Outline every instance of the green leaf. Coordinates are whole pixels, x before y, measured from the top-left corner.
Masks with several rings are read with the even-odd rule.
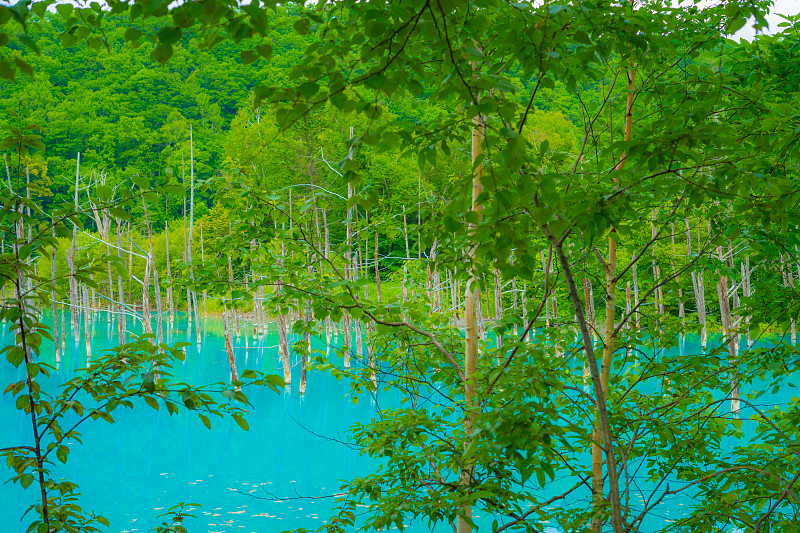
[[[8,80],[13,81],[15,77],[16,70],[11,61],[6,60],[2,60],[0,63],[0,78]]]
[[[56,454],[56,455],[59,460],[63,463],[66,463],[67,461],[69,450],[66,446],[61,445],[57,447]]]
[[[150,185],[148,180],[146,177],[139,174],[135,174],[131,178],[134,184],[143,190],[150,190]]]
[[[272,46],[268,44],[263,44],[255,47],[255,49],[259,55],[265,59],[270,60],[273,50]]]
[[[142,32],[135,28],[128,28],[125,32],[124,37],[125,41],[137,41],[143,36]]]
[[[310,21],[305,18],[301,18],[295,22],[293,26],[296,32],[300,35],[307,35],[310,31]]]
[[[20,476],[20,483],[23,489],[27,489],[27,487],[31,485],[34,479],[33,475],[29,474],[24,474]]]
[[[154,374],[153,372],[148,372],[143,374],[142,375],[142,386],[144,390],[150,393],[154,392],[155,389]]]
[[[306,98],[310,98],[318,92],[319,87],[315,82],[307,81],[298,87],[299,92]]]
[[[206,416],[202,414],[198,414],[199,417],[205,426],[209,429],[211,429],[211,424],[207,416]]]
[[[168,183],[158,188],[158,191],[164,194],[169,194],[180,195],[184,194],[185,190],[181,184],[173,183]]]
[[[255,51],[251,50],[244,50],[240,52],[241,61],[243,65],[248,65],[254,62],[258,59],[259,55]]]
[[[150,57],[157,62],[162,65],[166,64],[172,56],[174,51],[172,45],[162,43],[155,46],[151,52]]]
[[[63,19],[67,19],[68,16],[72,14],[73,10],[73,5],[68,3],[64,3],[56,5],[56,10]]]
[[[157,37],[160,42],[164,45],[168,46],[173,44],[180,40],[182,34],[180,29],[172,26],[165,26],[160,29],[157,33]]]
[[[151,396],[145,396],[144,398],[146,403],[152,408],[155,410],[159,410],[160,406],[157,400]]]
[[[242,416],[242,415],[238,413],[234,413],[232,416],[234,420],[239,426],[241,428],[246,431],[248,431],[249,430],[249,426],[247,422]]]

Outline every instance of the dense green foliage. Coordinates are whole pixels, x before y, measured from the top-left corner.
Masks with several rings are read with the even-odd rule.
[[[15,190],[23,191],[23,145],[40,149],[39,140],[21,135],[27,117],[44,124],[47,172],[58,194],[69,197],[72,152],[86,151],[96,174],[136,183],[132,200],[122,187],[114,213],[144,234],[138,196],[165,207],[161,221],[182,215],[184,205],[163,200],[171,182],[185,183],[187,124],[193,123],[197,171],[212,209],[206,219],[214,252],[203,262],[174,259],[178,282],[225,300],[227,307],[248,309],[261,287],[271,313],[298,312],[295,333],[318,334],[327,320],[360,320],[367,326],[369,354],[352,369],[313,353],[314,367],[353,381],[356,391],[400,390],[408,402],[353,430],[365,453],[385,460],[382,470],[351,482],[339,516],[319,530],[344,531],[352,527],[357,505],[368,505],[365,529],[390,527],[414,518],[471,531],[473,507],[497,516],[491,529],[537,531],[546,519],[569,531],[636,531],[654,527],[647,517],[674,493],[692,493],[686,516],[657,531],[798,531],[798,402],[762,407],[758,398],[771,388],[796,385],[800,354],[790,338],[800,310],[794,279],[800,278],[800,159],[796,20],[780,35],[738,44],[723,38],[752,15],[763,20],[763,2],[733,1],[703,10],[654,1],[631,4],[589,0],[537,4],[476,0],[465,6],[449,0],[342,1],[287,7],[214,1],[173,5],[150,1],[108,4],[116,19],[98,8],[59,7],[58,14],[0,8],[4,44],[0,76],[36,69],[5,104],[10,110],[21,94],[43,94],[9,123],[16,154]],[[18,193],[6,202],[4,235],[15,246],[3,279],[20,284],[23,274],[50,279],[26,259],[33,244],[14,227],[24,204],[34,210],[26,225],[53,216],[62,236],[70,233],[47,199],[31,203]],[[381,297],[368,282],[367,246],[378,240],[384,273],[405,278],[413,294]],[[68,46],[84,41],[72,70],[83,76],[79,84],[31,53],[57,48],[57,36]],[[493,284],[518,288],[504,297],[475,343],[472,294],[496,293]],[[713,333],[707,350],[674,353],[684,335]],[[452,305],[436,290],[437,275],[453,280]],[[318,222],[322,211],[334,227],[329,250]],[[38,237],[36,250],[43,258],[58,243]],[[745,440],[741,425],[749,423],[757,436]],[[743,336],[771,342],[739,346]],[[408,233],[419,255],[404,250]],[[307,353],[307,340],[293,347]]]

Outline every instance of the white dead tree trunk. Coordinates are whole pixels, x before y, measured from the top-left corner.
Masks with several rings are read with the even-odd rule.
[[[56,248],[54,247],[51,256],[51,295],[53,318],[53,337],[54,341],[56,362],[60,363],[61,357],[61,353],[59,341],[58,318],[57,308],[56,287]],[[55,242],[56,236],[55,225],[51,217],[52,233],[52,237]],[[3,291],[3,304],[5,304],[5,299],[4,288]],[[4,250],[0,250],[0,254],[4,253]]]
[[[122,274],[118,274],[118,292],[117,321],[118,328],[119,342],[124,344],[126,341],[126,324],[127,320],[125,310],[125,304],[124,283]],[[116,229],[117,245],[117,255],[121,262],[122,255],[121,228],[121,220],[116,217],[117,231]]]
[[[739,412],[739,394],[738,379],[736,371],[736,362],[738,358],[738,334],[735,330],[736,325],[732,321],[729,296],[728,292],[729,288],[727,276],[721,274],[717,286],[718,298],[720,309],[721,321],[723,338],[727,341],[729,353],[729,364],[731,367],[730,375],[731,397],[731,410],[734,414]],[[722,246],[717,246],[717,252],[718,258],[722,264],[726,263]]]

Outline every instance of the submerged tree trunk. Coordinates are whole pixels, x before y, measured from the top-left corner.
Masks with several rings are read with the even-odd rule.
[[[119,341],[121,343],[126,343],[126,315],[124,289],[124,282],[121,272],[118,276],[118,290],[117,321]],[[116,233],[117,253],[118,258],[122,261],[121,225],[121,220],[116,218],[117,229]]]
[[[738,343],[736,338],[739,334],[734,331],[735,327],[732,320],[728,290],[729,288],[727,276],[721,274],[717,286],[718,299],[720,308],[721,321],[723,338],[727,341],[729,354],[730,376],[731,398],[731,410],[734,414],[739,412],[739,394],[738,379],[736,369],[736,364],[738,357]],[[717,246],[717,252],[718,258],[721,262],[725,262],[723,249],[722,246]]]
[[[690,274],[696,306],[697,319],[701,327],[701,346],[704,351],[707,345],[706,310],[705,299],[705,291],[703,274],[702,270],[698,272],[694,270]],[[691,256],[691,232],[688,219],[686,220],[687,234],[687,251],[689,256]],[[701,250],[699,235],[699,227],[698,230],[698,236],[697,249],[699,254]]]
[[[57,305],[56,290],[56,248],[54,247],[51,257],[51,294],[53,318],[53,336],[55,351],[56,362],[59,363],[61,359],[61,353],[59,339]],[[55,242],[56,236],[55,226],[51,219],[52,228],[51,226],[52,236]],[[3,293],[3,301],[1,305],[5,306],[5,298]],[[0,254],[4,253],[4,250],[0,250]]]
[[[279,345],[279,351],[283,364],[284,380],[287,385],[292,383],[290,355],[287,332],[288,318],[280,307],[277,310],[278,314],[277,319],[277,325]],[[277,257],[277,265],[282,267],[285,253],[285,246],[282,242],[280,255],[276,253]],[[283,284],[280,278],[276,281],[275,290],[277,294],[281,291]],[[278,245],[276,242],[276,249]]]
[[[794,289],[794,282],[793,269],[791,264],[789,254],[784,258],[784,254],[780,254],[780,267],[782,275],[784,287]],[[796,321],[794,317],[790,317],[790,336],[792,344],[796,344]]]
[[[352,255],[352,243],[353,233],[352,229],[353,207],[351,206],[347,210],[346,233],[345,264],[344,269],[346,281],[355,278]],[[342,322],[343,332],[343,362],[344,368],[350,368],[351,364],[351,337],[352,333],[350,313],[344,309]],[[348,203],[354,192],[352,183],[348,182],[347,189],[347,193]],[[351,129],[351,140],[352,138],[352,127]]]
[[[169,326],[171,330],[174,319],[174,298],[172,282],[172,278],[170,260],[169,226],[169,221],[165,225],[165,243],[166,253],[167,275],[169,280],[169,284],[167,290],[167,294],[169,310]],[[168,209],[168,204],[165,209]]]
[[[223,322],[225,346],[228,358],[230,373],[230,378],[232,382],[239,381],[239,379],[234,352],[231,341],[231,329],[230,318],[227,303],[223,297]],[[238,385],[235,389],[239,390]]]
[[[92,358],[91,341],[91,331],[90,316],[91,312],[89,308],[90,304],[89,297],[89,292],[86,285],[82,285],[84,312],[84,340],[86,345],[87,363],[87,367]]]
[[[153,278],[155,300],[156,300],[156,339],[159,346],[163,341],[163,323],[162,318],[163,310],[160,291],[160,285],[157,270],[155,264],[152,240],[152,235],[147,208],[146,202],[143,198],[143,202],[146,230],[147,230],[149,250],[147,259]]]
[[[78,229],[76,225],[73,225],[73,231],[71,247],[67,252],[67,261],[69,269],[70,305],[71,321],[71,325],[76,343],[78,339],[79,323],[79,311],[81,298],[77,280],[75,266],[75,258],[77,242],[77,235]],[[80,151],[77,155],[74,201],[74,205],[76,213],[79,211],[79,200],[78,200],[80,180]]]

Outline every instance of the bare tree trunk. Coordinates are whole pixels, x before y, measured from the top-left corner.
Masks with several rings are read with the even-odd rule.
[[[287,385],[292,383],[290,355],[287,332],[288,318],[279,307],[278,309],[277,326],[279,341],[279,351],[283,362],[284,380]],[[277,265],[282,267],[285,254],[285,245],[281,242],[281,251],[277,258]],[[275,286],[276,293],[281,291],[283,285],[282,281],[278,279]]]
[[[90,307],[89,292],[86,286],[82,285],[84,313],[84,340],[86,345],[87,363],[87,367],[92,357],[91,342],[91,335],[90,312],[89,305]]]
[[[354,318],[353,322],[354,332],[354,342],[356,350],[356,354],[357,360],[363,364],[363,352],[362,329],[362,325],[360,320]],[[359,238],[358,243],[357,254],[355,258],[354,267],[353,271],[355,275],[353,281],[357,283],[359,275],[359,271],[361,267],[363,258],[361,252],[361,243]],[[357,295],[355,299],[359,299]]]
[[[54,341],[56,362],[60,363],[61,357],[61,353],[59,341],[58,318],[57,308],[56,287],[56,247],[55,244],[51,256],[51,294],[53,318],[53,337]],[[55,242],[56,238],[55,225],[51,217],[52,233],[52,237]],[[3,300],[2,305],[5,306],[5,294],[3,294]],[[0,254],[4,253],[4,250],[0,250]]]
[[[193,267],[191,266],[192,260],[193,235],[194,217],[194,168],[193,145],[193,129],[190,123],[190,203],[189,236],[187,246],[187,258],[190,265],[190,278],[193,283],[194,279]],[[196,342],[199,347],[202,342],[197,297],[194,291],[186,291],[190,292],[187,296],[193,305],[196,325]]]
[[[70,303],[71,323],[76,343],[78,339],[79,323],[79,310],[81,297],[79,293],[78,284],[76,277],[75,262],[78,226],[73,225],[73,231],[71,247],[67,253],[67,261],[69,269]],[[80,151],[77,155],[74,201],[75,212],[79,212],[79,203],[78,199],[80,180]]]
[[[502,292],[501,275],[499,269],[494,269],[494,294],[495,324],[499,324],[502,319],[503,312],[502,307]],[[499,350],[503,345],[503,338],[498,329],[495,328],[496,346]]]
[[[307,330],[305,330],[302,337],[306,347],[302,350],[301,357],[300,382],[299,381],[298,392],[300,394],[304,394],[306,389],[307,369],[307,358],[310,351],[311,343],[310,336]],[[307,324],[310,320],[310,315],[307,304],[304,309],[304,319]]]
[[[750,280],[750,266],[749,255],[741,265],[742,283],[743,297],[747,298],[752,295],[752,290]],[[752,348],[752,341],[750,329],[750,322],[752,317],[748,315],[745,319],[746,327],[747,325],[746,338],[747,346],[748,350]]]
[[[66,352],[66,332],[65,327],[66,319],[62,303],[61,310],[61,352],[64,353]]]
[[[223,321],[225,345],[229,364],[231,381],[239,381],[238,371],[237,370],[234,352],[231,341],[231,331],[230,320],[227,303],[223,297]],[[236,390],[240,390],[240,387],[236,386]]]
[[[731,366],[730,376],[731,396],[731,410],[734,414],[739,412],[739,394],[738,379],[736,371],[736,362],[738,358],[738,344],[737,339],[738,335],[734,330],[735,327],[732,320],[728,290],[729,289],[727,276],[721,274],[717,286],[718,298],[719,302],[723,337],[727,340],[729,355],[729,363]],[[722,246],[718,246],[717,249],[718,258],[721,262],[725,262],[724,254]]]
[[[477,396],[475,375],[478,367],[478,326],[480,318],[477,309],[480,299],[480,287],[476,269],[471,268],[468,274],[465,296],[465,338],[464,383],[465,402],[464,407],[464,434],[470,436],[473,432],[473,426],[478,413],[480,400]],[[477,225],[480,223],[483,207],[478,200],[484,189],[482,181],[483,175],[483,165],[477,161],[482,153],[482,145],[485,132],[485,123],[483,117],[479,115],[473,118],[471,153],[473,172],[472,202],[471,209],[477,216],[477,224],[470,224],[471,237],[475,241],[477,233]],[[475,463],[474,459],[462,464],[458,483],[468,491],[473,483]],[[470,533],[472,529],[472,506],[468,504],[462,508],[463,515],[457,518],[457,533]],[[477,242],[473,242],[468,252],[472,260],[476,259]],[[468,439],[464,444],[466,452],[470,443]]]
[[[704,351],[707,345],[707,337],[706,314],[704,280],[702,271],[698,272],[693,270],[690,275],[692,281],[693,291],[695,298],[697,317],[701,327],[701,346]],[[691,257],[691,233],[688,219],[686,220],[687,234],[687,253]],[[699,227],[698,230],[698,239],[697,248],[699,253],[701,249],[699,234]]]
[[[518,303],[517,284],[516,276],[513,276],[511,280],[511,284],[513,299],[513,315],[516,319],[519,315],[518,311],[519,311]],[[518,328],[515,322],[513,331],[515,339],[518,335]],[[514,264],[514,258],[513,253],[510,259],[510,265],[513,266]]]
[[[455,318],[458,318],[458,307],[459,305],[457,293],[457,289],[455,279],[455,274],[453,269],[447,269],[448,281],[448,286],[450,294],[451,304],[451,312],[454,314]]]
[[[788,254],[785,259],[783,254],[780,254],[780,268],[784,287],[794,289],[793,270],[791,263],[789,262],[789,258]],[[792,344],[796,344],[796,321],[793,316],[790,320],[790,335]]]
[[[143,198],[143,204],[146,228],[147,232],[149,249],[147,260],[149,265],[149,269],[152,273],[154,287],[154,291],[156,303],[156,339],[159,346],[163,341],[163,325],[162,318],[163,310],[160,291],[160,285],[157,270],[155,265],[152,241],[152,235],[147,208],[146,202]]]
[[[126,316],[124,286],[123,278],[122,274],[118,274],[118,292],[117,321],[119,341],[123,345],[126,341],[126,324],[127,320]],[[117,255],[121,263],[122,257],[121,228],[121,220],[116,218],[117,229],[116,233]]]
[[[142,307],[142,317],[144,328],[146,333],[151,334],[153,333],[152,329],[150,313],[150,293],[151,263],[148,255],[145,262],[145,268],[143,282]]]
[[[202,218],[200,221],[200,233],[201,255],[201,263],[205,264],[204,249],[204,236]],[[204,290],[202,295],[203,315],[204,319],[207,318],[207,290]]]
[[[165,239],[166,253],[167,275],[170,280],[167,290],[167,294],[169,310],[169,317],[170,329],[174,320],[174,298],[173,289],[171,281],[172,276],[171,272],[170,255],[169,230],[169,220],[165,224]],[[166,205],[164,210],[168,210],[168,200]]]
[[[663,316],[665,311],[663,300],[663,293],[660,278],[660,268],[657,261],[656,250],[656,241],[658,233],[655,226],[656,216],[656,212],[655,208],[652,212],[651,234],[651,238],[653,242],[652,251],[652,268],[654,283],[654,304],[656,311],[659,315]]]
[[[675,266],[674,261],[671,261],[671,266],[672,272],[674,279],[678,286],[679,308],[679,316],[684,327],[685,327],[685,305],[683,297],[683,292],[680,283]],[[672,253],[675,254],[675,236],[674,223],[671,223],[671,233]]]
[[[351,259],[352,251],[352,243],[353,233],[352,229],[353,213],[352,205],[347,211],[346,232],[347,243],[345,253],[345,276],[346,280],[355,279],[353,260]],[[351,318],[348,310],[343,310],[343,346],[344,358],[343,362],[344,368],[350,368],[351,364]],[[348,203],[354,192],[352,183],[348,182],[347,189],[347,193]],[[350,135],[351,141],[353,136],[353,129],[351,126],[350,131]],[[352,147],[349,154],[352,158]]]
[[[381,285],[379,262],[378,237],[378,232],[376,227],[375,233],[374,254],[374,258],[375,264],[374,266],[376,282],[378,303],[382,302]]]
[[[407,264],[410,259],[410,252],[408,236],[407,221],[405,206],[403,204],[403,224],[405,245],[406,253],[406,257],[403,263],[403,276],[401,285],[402,295],[402,301],[404,304],[407,300],[408,294],[408,289],[407,285],[408,281],[408,268]]]

